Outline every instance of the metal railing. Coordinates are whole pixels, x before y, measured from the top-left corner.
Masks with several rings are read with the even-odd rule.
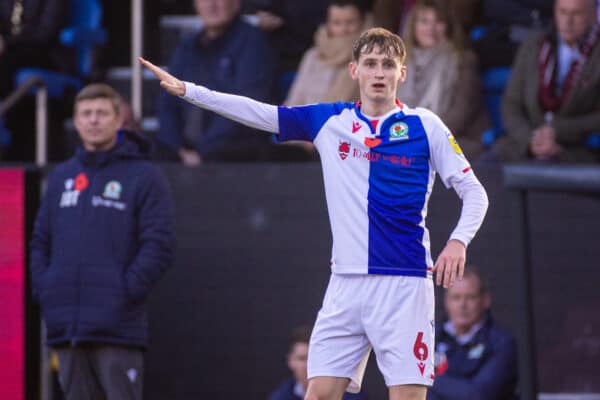
[[[36,156],[35,161],[37,166],[45,166],[47,162],[47,149],[48,145],[47,140],[48,121],[47,116],[48,90],[44,82],[40,77],[31,77],[18,86],[6,99],[0,103],[0,118],[3,116],[12,108],[24,97],[28,95],[33,88],[37,89],[35,93],[36,97],[36,138],[35,142],[36,150]]]

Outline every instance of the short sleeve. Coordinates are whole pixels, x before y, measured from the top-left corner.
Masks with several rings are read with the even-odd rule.
[[[291,140],[314,141],[324,124],[333,116],[339,114],[345,109],[353,107],[353,103],[329,103],[325,104],[317,104],[295,107],[290,107],[282,106],[278,107],[279,135],[274,136],[277,142],[283,142]]]
[[[431,161],[434,168],[447,188],[451,187],[450,180],[453,178],[460,180],[467,173],[472,170],[470,164],[464,155],[458,143],[446,125],[435,115],[431,114],[428,118],[426,130],[429,142]]]

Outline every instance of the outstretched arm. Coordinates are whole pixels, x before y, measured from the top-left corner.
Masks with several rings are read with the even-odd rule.
[[[172,95],[180,97],[194,105],[214,112],[225,117],[254,128],[274,133],[279,133],[278,118],[278,111],[277,106],[267,104],[242,96],[227,94],[209,90],[205,87],[182,81],[150,62],[140,57],[139,62],[150,70],[160,81],[160,86]]]

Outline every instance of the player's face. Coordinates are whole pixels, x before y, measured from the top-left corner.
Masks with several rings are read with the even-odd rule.
[[[449,318],[457,332],[462,333],[466,332],[474,325],[481,320],[485,311],[489,307],[490,301],[489,295],[481,291],[480,281],[476,276],[468,275],[461,280],[456,282],[452,287],[448,289],[445,299],[445,307]]]
[[[415,39],[419,47],[424,48],[432,48],[442,43],[447,39],[446,32],[447,26],[445,22],[441,20],[433,9],[429,8],[422,8],[417,11],[414,29]]]
[[[307,372],[308,344],[309,343],[295,343],[291,349],[288,355],[288,366],[292,372],[297,382],[298,382],[306,389],[308,385]]]
[[[206,29],[219,29],[226,26],[238,13],[240,4],[238,0],[195,0],[196,11],[201,18]]]
[[[107,150],[113,147],[116,142],[117,134],[121,121],[115,109],[112,101],[106,98],[98,98],[96,99],[83,100],[77,103],[75,110],[74,123],[84,146],[88,151]]]
[[[350,63],[350,73],[353,79],[358,80],[361,98],[363,102],[367,101],[380,103],[389,102],[394,102],[398,84],[406,79],[406,67],[402,65],[399,58],[389,56],[376,45],[371,53],[365,54],[361,54],[358,61]]]
[[[555,21],[560,37],[569,45],[574,45],[587,31],[592,25],[596,17],[593,0],[556,0],[554,10]]]
[[[363,24],[362,15],[357,7],[350,5],[343,6],[331,5],[328,9],[328,16],[326,25],[328,33],[332,37],[338,37],[350,35],[359,32]]]

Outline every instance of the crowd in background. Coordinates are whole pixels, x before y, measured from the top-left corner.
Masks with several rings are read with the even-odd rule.
[[[159,59],[156,43],[160,34],[157,21],[164,14],[197,14],[202,20],[202,30],[182,38],[169,54],[168,68],[178,77],[221,91],[244,95],[269,103],[299,105],[320,102],[358,100],[358,86],[347,73],[353,42],[364,29],[379,25],[399,34],[407,45],[407,80],[399,87],[398,99],[410,107],[426,107],[438,114],[453,133],[469,160],[491,162],[535,161],[599,162],[599,145],[593,145],[591,135],[600,133],[600,51],[596,0],[562,0],[555,5],[545,0],[358,0],[336,1],[248,0],[194,0],[179,2],[165,0],[146,6],[146,57]],[[161,94],[157,102],[158,130],[144,133],[154,139],[157,159],[181,162],[189,166],[215,161],[290,161],[313,160],[318,157],[310,144],[276,146],[267,135],[259,135],[238,124]],[[70,24],[68,0],[12,0],[0,5],[0,101],[5,100],[15,88],[15,73],[22,67],[39,67],[76,75],[74,50],[59,39],[61,30]],[[33,101],[29,99],[0,116],[0,161],[33,161]],[[108,68],[129,63],[128,15],[105,1],[102,25],[108,32],[108,44],[97,49],[93,72],[85,80],[102,81]],[[72,152],[73,141],[65,131],[74,93],[66,92],[50,105],[51,160],[60,161]],[[511,77],[500,85],[502,100],[490,105],[483,80],[487,72],[500,69],[507,71]]]

